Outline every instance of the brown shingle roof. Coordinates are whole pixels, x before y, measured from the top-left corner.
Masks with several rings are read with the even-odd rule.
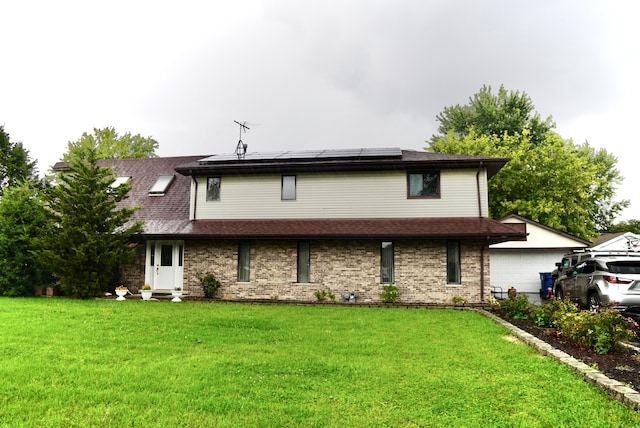
[[[408,238],[431,239],[480,239],[493,243],[526,238],[526,233],[511,226],[488,218],[392,218],[330,219],[276,219],[254,220],[197,220],[176,234],[199,238],[272,239],[349,239],[395,239]]]

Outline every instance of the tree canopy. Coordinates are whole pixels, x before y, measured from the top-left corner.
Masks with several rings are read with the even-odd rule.
[[[489,182],[489,200],[491,217],[498,218],[515,213],[559,230],[587,239],[608,229],[619,212],[628,205],[628,201],[615,201],[615,186],[621,182],[622,177],[616,167],[617,159],[604,149],[597,150],[585,143],[577,145],[554,132],[551,117],[544,120],[534,111],[533,103],[525,93],[508,92],[501,86],[498,95],[492,95],[490,87],[485,86],[471,98],[469,105],[448,107],[436,118],[440,121],[439,134],[433,136],[427,149],[435,152],[502,157],[511,159]]]
[[[17,143],[11,142],[9,134],[4,131],[4,126],[0,125],[0,195],[5,187],[14,185],[22,181],[34,179],[37,173],[36,162],[30,159],[29,152],[23,147],[22,143]]]
[[[67,151],[63,156],[63,161],[70,161],[72,157],[76,157],[87,158],[90,150],[94,149],[97,159],[116,159],[157,157],[155,151],[158,147],[158,142],[150,137],[143,137],[139,134],[133,135],[128,132],[123,135],[119,135],[113,127],[107,127],[102,129],[94,128],[92,134],[83,133],[79,139],[73,142],[68,142]]]
[[[90,298],[105,292],[112,282],[120,264],[130,261],[134,250],[129,244],[131,235],[141,230],[142,222],[131,222],[131,217],[136,208],[122,207],[119,203],[126,198],[132,186],[127,182],[114,187],[115,178],[109,168],[97,166],[97,149],[88,147],[84,157],[73,157],[70,162],[70,170],[57,176],[57,184],[50,187],[45,195],[46,206],[55,231],[52,235],[41,240],[40,260],[48,266],[58,279],[65,293],[71,297]]]

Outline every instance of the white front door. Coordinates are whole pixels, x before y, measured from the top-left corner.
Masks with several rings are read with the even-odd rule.
[[[180,241],[150,241],[147,248],[146,279],[151,285],[153,290],[172,290],[176,287],[182,288],[183,282],[183,243]]]

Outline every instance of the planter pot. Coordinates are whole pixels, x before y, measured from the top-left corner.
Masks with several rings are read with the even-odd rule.
[[[120,300],[126,300],[124,296],[127,294],[128,290],[120,290],[116,289],[115,291],[118,296],[118,297],[116,300],[122,301]]]
[[[174,297],[171,301],[172,302],[179,302],[183,301],[179,298],[182,296],[183,292],[180,290],[175,290],[171,292]]]
[[[153,290],[140,290],[141,295],[143,300],[150,300],[152,296]]]

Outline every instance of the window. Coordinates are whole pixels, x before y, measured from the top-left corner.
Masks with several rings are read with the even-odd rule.
[[[460,252],[460,245],[458,241],[448,241],[447,244],[447,283],[452,284],[461,284],[461,275]]]
[[[245,241],[240,241],[238,248],[238,282],[250,282],[250,243]]]
[[[149,194],[153,196],[163,196],[174,178],[174,175],[160,175],[150,190],[149,189]]]
[[[296,175],[282,175],[281,194],[281,200],[296,200]]]
[[[220,195],[221,177],[207,177],[206,198],[207,201],[220,201]]]
[[[116,188],[123,184],[127,183],[132,178],[129,176],[117,176],[114,181],[111,185],[111,187],[115,189]]]
[[[297,260],[297,283],[310,283],[310,245],[309,241],[298,241]]]
[[[160,266],[173,266],[173,245],[169,244],[167,245],[161,245],[160,264]]]
[[[409,173],[407,177],[408,183],[408,198],[435,198],[440,197],[440,181],[439,179],[440,175],[438,171],[431,171],[433,172],[417,173]]]
[[[381,242],[380,275],[380,282],[384,284],[390,284],[394,282],[394,249],[393,242]]]

